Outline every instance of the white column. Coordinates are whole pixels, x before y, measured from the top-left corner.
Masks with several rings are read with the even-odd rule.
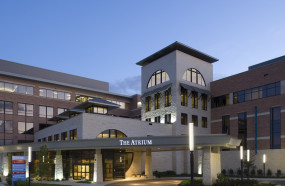
[[[149,148],[146,149],[146,153],[145,168],[145,174],[147,178],[151,178],[153,177],[152,164],[152,160],[151,149]]]
[[[204,149],[203,160],[203,184],[206,185],[210,185],[214,184],[217,178],[217,174],[221,172],[221,164],[220,155],[220,151],[219,147],[213,148],[211,151],[211,147],[208,147]]]
[[[30,177],[29,176],[29,168],[28,155],[28,151],[24,151],[24,156],[26,156],[26,178]]]
[[[3,156],[3,164],[2,162],[3,166],[3,176],[8,176],[9,171],[8,158],[7,153],[4,153]]]
[[[102,183],[103,181],[103,165],[102,158],[101,149],[96,149],[96,154],[94,156],[94,166],[93,181],[98,183]]]
[[[62,159],[61,150],[57,150],[56,153],[55,168],[55,180],[62,180],[63,178],[63,170]]]

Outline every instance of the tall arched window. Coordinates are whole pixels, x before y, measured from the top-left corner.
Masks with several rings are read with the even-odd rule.
[[[118,130],[114,129],[110,129],[106,130],[100,133],[97,137],[98,138],[120,138],[127,137],[124,133]]]
[[[183,75],[183,80],[189,81],[193,83],[200,84],[198,85],[206,86],[205,81],[202,75],[198,70],[194,68],[189,68],[191,69],[187,69]]]
[[[165,82],[168,81],[169,81],[169,77],[168,75],[165,71],[159,70],[155,72],[154,72],[149,80],[147,87],[148,88],[152,87]]]

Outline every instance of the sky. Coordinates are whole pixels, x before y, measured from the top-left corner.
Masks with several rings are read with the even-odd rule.
[[[141,67],[135,63],[176,41],[180,42],[219,59],[219,61],[213,64],[214,70],[214,80],[246,71],[249,66],[281,56],[285,55],[285,0],[231,0],[148,0],[59,0],[0,0],[0,59],[11,61],[99,80],[109,82],[111,92],[131,95],[140,92],[140,79]]]

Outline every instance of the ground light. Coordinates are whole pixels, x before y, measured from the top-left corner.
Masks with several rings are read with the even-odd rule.
[[[251,150],[247,149],[247,177],[249,180],[249,167],[250,155],[250,151]]]
[[[241,167],[241,181],[243,181],[243,146],[240,146],[240,153]]]
[[[265,168],[266,158],[266,154],[263,154],[263,166],[264,178],[265,176]]]
[[[194,186],[194,178],[193,173],[194,175],[193,171],[194,173],[194,130],[193,123],[189,123],[189,143],[190,157],[190,161],[191,177],[191,186]]]
[[[28,147],[28,159],[29,167],[28,165],[29,173],[29,186],[31,185],[30,183],[30,179],[31,175],[30,177],[31,173],[30,172],[31,168],[30,170],[32,158],[32,147]]]

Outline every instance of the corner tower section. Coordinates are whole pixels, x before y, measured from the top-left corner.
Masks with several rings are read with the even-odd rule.
[[[213,63],[217,61],[217,59],[178,42],[174,42],[174,43],[146,58],[136,64],[142,66],[141,72],[142,76],[141,80],[142,100],[142,120],[152,122],[171,125],[173,129],[173,135],[187,135],[187,126],[189,122],[193,122],[195,126],[195,134],[208,134],[211,130],[210,122],[211,120],[210,115],[211,111],[210,100],[210,84],[213,79]]]

